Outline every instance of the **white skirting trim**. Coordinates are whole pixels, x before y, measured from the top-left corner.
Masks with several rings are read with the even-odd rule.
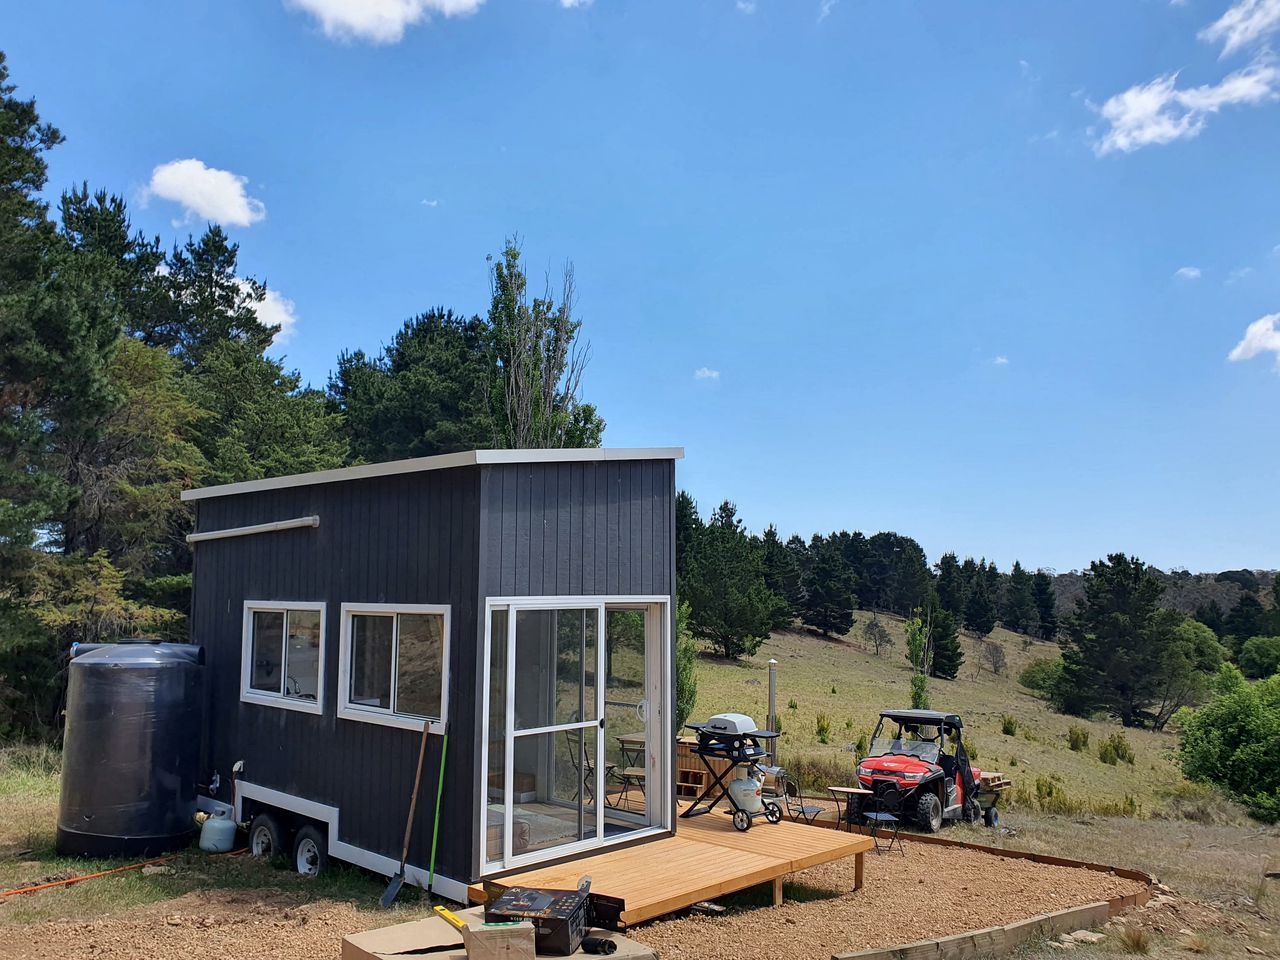
[[[395,874],[399,866],[398,860],[356,846],[339,840],[339,812],[338,808],[245,781],[240,779],[237,783],[237,794],[235,814],[237,821],[242,820],[242,800],[251,799],[302,815],[327,824],[328,853],[332,857],[390,877]],[[468,884],[441,875],[438,871],[431,886],[432,891],[463,905],[468,902]],[[429,877],[429,870],[407,863],[405,873],[407,882],[426,888]]]

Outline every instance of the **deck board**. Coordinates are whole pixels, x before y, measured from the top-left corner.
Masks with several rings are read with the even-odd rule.
[[[787,821],[771,825],[759,820],[749,831],[739,832],[718,812],[690,819],[677,819],[677,835],[591,855],[568,862],[512,874],[490,881],[499,887],[522,886],[573,889],[582,875],[592,876],[592,892],[622,900],[621,919],[626,926],[652,919],[698,903],[767,882],[816,865],[863,854],[873,846],[871,838]],[[484,901],[483,884],[474,884],[469,892],[474,903]]]

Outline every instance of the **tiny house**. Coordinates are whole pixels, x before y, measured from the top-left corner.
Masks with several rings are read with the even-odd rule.
[[[191,639],[206,649],[206,702],[200,777],[203,807],[234,806],[238,820],[262,819],[286,854],[305,836],[313,866],[328,856],[390,875],[396,870],[423,727],[431,733],[407,872],[410,881],[426,885],[443,733],[449,732],[433,890],[464,901],[466,884],[508,871],[668,835],[674,831],[674,471],[681,449],[471,451],[238,483],[186,492],[196,511]]]

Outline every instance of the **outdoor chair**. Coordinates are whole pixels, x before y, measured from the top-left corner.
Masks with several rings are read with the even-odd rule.
[[[901,820],[903,794],[896,784],[888,780],[873,781],[873,796],[864,803],[861,815],[864,823],[871,828],[871,834],[878,854],[892,850],[894,843],[897,843],[900,853],[906,855],[899,836]],[[881,841],[884,834],[889,836],[888,842],[882,849]]]
[[[584,796],[588,805],[594,804],[595,774],[595,765],[589,752],[584,750],[581,729],[571,729],[564,732],[570,760],[576,774],[577,785],[571,800],[576,802],[580,794]],[[606,762],[606,779],[612,772],[614,765]]]
[[[798,783],[788,775],[784,774],[778,778],[780,782],[778,785],[787,815],[795,822],[801,821],[811,824],[825,809],[821,806],[807,801]]]

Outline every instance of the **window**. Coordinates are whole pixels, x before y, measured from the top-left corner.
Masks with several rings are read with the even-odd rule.
[[[242,701],[318,714],[323,711],[324,603],[260,601],[248,601],[245,605],[243,630],[241,696]]]
[[[420,730],[425,720],[435,729],[442,729],[447,713],[449,607],[442,605],[344,604],[339,672],[339,717]]]

